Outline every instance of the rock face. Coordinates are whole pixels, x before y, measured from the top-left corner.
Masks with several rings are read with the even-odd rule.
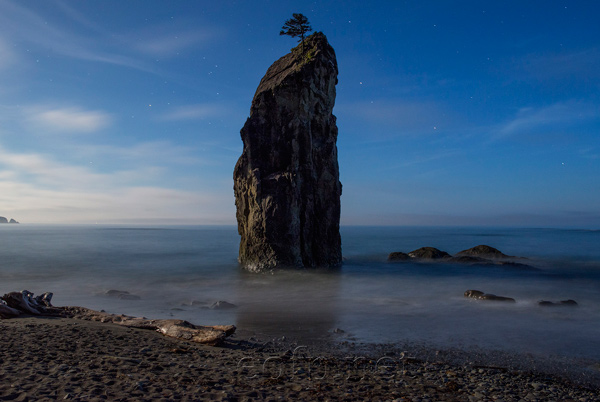
[[[323,33],[315,33],[306,39],[304,55],[300,45],[278,60],[269,68],[261,81],[252,101],[250,115],[241,131],[243,151],[234,169],[234,186],[238,231],[240,235],[239,262],[250,271],[281,267],[302,267],[339,266],[342,260],[339,228],[341,185],[339,178],[336,141],[338,132],[335,117],[332,113],[335,101],[338,69],[335,53]]]
[[[391,252],[388,257],[388,261],[403,261],[410,260],[411,257],[407,254],[402,252]]]
[[[490,246],[484,245],[480,245],[460,252],[455,255],[457,257],[467,256],[478,257],[489,259],[496,259],[511,258],[511,256],[506,255],[497,249]]]
[[[439,250],[433,247],[422,247],[422,248],[408,252],[408,256],[414,259],[444,259],[452,257],[444,251]]]
[[[13,219],[10,219],[10,221],[5,217],[0,216],[0,224],[3,223],[10,223],[15,224],[20,223]]]

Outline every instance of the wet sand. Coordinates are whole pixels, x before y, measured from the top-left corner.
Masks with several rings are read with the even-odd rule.
[[[149,330],[133,329],[115,325],[71,319],[39,317],[0,320],[0,400],[31,401],[61,400],[84,401],[195,401],[199,400],[244,401],[248,400],[267,401],[294,400],[395,401],[598,401],[598,385],[586,385],[545,373],[534,373],[495,365],[479,356],[476,361],[438,353],[423,353],[416,357],[397,348],[368,345],[361,348],[349,343],[300,345],[282,338],[277,340],[262,339],[241,329],[220,347],[205,346],[169,338]]]

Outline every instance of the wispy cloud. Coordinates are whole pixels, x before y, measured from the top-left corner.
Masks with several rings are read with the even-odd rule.
[[[52,131],[70,133],[87,133],[94,132],[109,126],[112,120],[111,116],[105,112],[97,110],[85,110],[79,107],[49,107],[40,106],[31,108],[26,111],[29,121],[39,128]]]
[[[186,49],[199,46],[207,42],[213,36],[211,32],[207,31],[189,31],[185,32],[176,32],[160,35],[162,36],[149,36],[143,41],[137,43],[136,48],[142,52],[154,56],[166,57],[173,56]]]
[[[221,116],[226,112],[225,108],[222,106],[214,104],[196,104],[194,105],[189,105],[176,107],[161,116],[160,115],[160,120],[169,121],[194,120]]]
[[[152,71],[150,65],[128,55],[125,49],[104,50],[100,44],[101,39],[109,41],[110,37],[84,36],[76,33],[71,29],[49,21],[15,2],[4,1],[0,3],[0,33],[10,37],[15,43],[23,43],[27,46],[38,46],[55,54],[59,54],[72,58],[83,60],[100,62],[130,67],[146,71]]]
[[[572,101],[556,103],[545,107],[531,107],[521,108],[513,119],[506,122],[496,130],[493,140],[515,135],[525,135],[549,129],[554,130],[577,126],[578,125],[591,120],[600,118],[600,107],[586,103]]]
[[[205,164],[208,162],[200,156],[200,152],[197,148],[175,145],[167,141],[153,141],[134,144],[128,147],[121,147],[113,145],[89,145],[73,144],[68,147],[78,154],[82,158],[101,161],[106,160],[110,160],[112,164],[122,163],[127,165],[138,166],[147,166],[152,165],[156,166],[173,165],[196,165]]]
[[[341,104],[336,105],[334,112],[338,115],[345,115],[347,120],[354,120],[359,119],[375,127],[387,127],[385,136],[411,135],[425,133],[433,133],[440,128],[450,123],[451,117],[449,113],[440,105],[434,102],[420,101],[408,101],[377,100],[373,101]]]
[[[3,214],[13,217],[24,223],[124,223],[132,221],[170,223],[221,224],[233,224],[235,213],[231,201],[214,193],[197,193],[188,191],[155,187],[127,187],[115,188],[108,191],[66,191],[62,189],[44,189],[25,183],[10,181],[0,181],[0,202],[3,207]]]
[[[158,72],[153,60],[147,57],[165,57],[174,55],[185,49],[200,45],[213,36],[214,32],[207,29],[183,31],[165,27],[151,28],[141,32],[118,33],[101,27],[64,2],[58,8],[71,23],[78,26],[78,32],[68,24],[44,18],[16,2],[0,1],[0,34],[16,43],[24,43],[27,47],[36,46],[45,51],[75,59],[117,65],[154,73]],[[2,45],[0,41],[0,54],[2,54]]]
[[[13,50],[9,44],[0,36],[0,71],[11,65],[15,63],[17,58]]]
[[[539,54],[532,54],[527,56],[518,62],[523,70],[530,76],[542,80],[557,78],[568,78],[586,81],[600,78],[600,48],[594,47],[570,52]]]
[[[109,222],[116,222],[134,219],[146,220],[171,218],[192,223],[231,223],[234,215],[229,184],[223,188],[211,188],[204,191],[171,188],[168,184],[148,184],[144,177],[155,176],[157,166],[143,166],[135,170],[125,170],[103,173],[94,170],[94,165],[78,165],[59,161],[50,156],[37,153],[15,153],[0,147],[0,202],[4,214],[8,214],[23,222],[56,223],[92,222],[96,221]]]

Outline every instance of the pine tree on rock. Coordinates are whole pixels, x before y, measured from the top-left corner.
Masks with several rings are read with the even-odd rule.
[[[293,13],[293,18],[287,20],[281,30],[279,35],[287,35],[293,37],[300,37],[299,41],[302,45],[302,52],[304,55],[304,43],[305,35],[313,30],[308,21],[307,17],[300,13]]]

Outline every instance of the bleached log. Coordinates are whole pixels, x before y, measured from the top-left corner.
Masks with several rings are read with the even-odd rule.
[[[40,315],[41,311],[36,308],[36,302],[32,299],[33,294],[26,290],[19,292],[12,292],[5,294],[2,298],[8,306],[23,312],[36,315]]]
[[[110,314],[81,307],[62,307],[67,316],[74,318],[93,321],[106,322],[133,328],[155,330],[167,336],[194,342],[211,345],[216,345],[222,343],[226,337],[234,333],[236,329],[234,325],[220,326],[201,326],[192,324],[187,321],[174,319],[151,319]]]
[[[37,315],[46,315],[50,316],[55,315],[60,315],[60,309],[52,306],[51,301],[53,294],[48,292],[34,298],[33,293],[23,289],[21,292],[11,292],[5,295],[0,298],[10,307],[23,313]]]
[[[52,293],[46,293],[34,298],[31,292],[24,290],[20,292],[11,292],[1,297],[0,308],[0,318],[14,318],[22,313],[47,316],[56,316],[116,324],[134,328],[155,330],[167,336],[194,342],[211,345],[222,343],[225,338],[235,332],[236,327],[232,325],[204,326],[195,325],[183,320],[172,319],[158,320],[122,315],[110,314],[81,307],[55,307],[51,305]]]

